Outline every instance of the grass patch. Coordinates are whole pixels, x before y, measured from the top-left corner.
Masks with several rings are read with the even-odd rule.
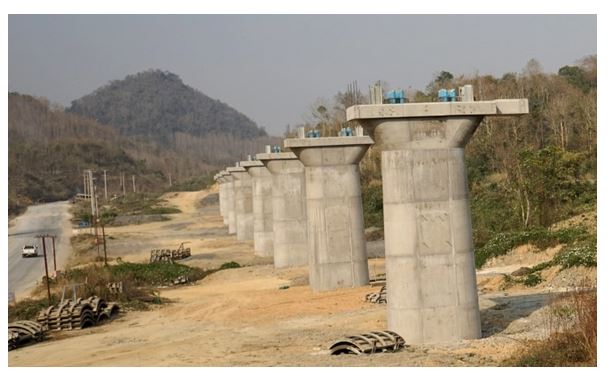
[[[145,208],[142,212],[142,214],[146,215],[159,214],[170,214],[181,213],[181,210],[175,207],[152,207],[148,208]]]
[[[159,215],[181,213],[180,209],[173,207],[163,206],[164,200],[160,199],[157,195],[149,193],[131,193],[123,197],[113,200],[107,205],[100,205],[100,219],[103,224],[112,224],[117,217],[126,216]],[[89,205],[89,201],[82,201],[75,204],[72,209],[73,221],[77,222],[82,221],[87,221],[91,223],[91,210]]]
[[[43,298],[32,299],[28,298],[17,302],[13,305],[8,305],[8,323],[19,320],[34,320],[39,312],[40,311],[48,306],[48,300],[46,296]],[[60,299],[56,294],[52,294],[52,304],[58,303]]]
[[[239,268],[241,267],[240,264],[233,261],[231,261],[222,264],[219,269],[220,270],[230,269]]]
[[[475,263],[478,268],[482,267],[488,259],[505,254],[518,246],[526,244],[531,244],[541,250],[560,244],[570,244],[586,240],[591,237],[585,228],[569,228],[553,231],[542,228],[535,228],[517,232],[506,232],[498,234],[491,239],[482,247],[477,249],[475,253]]]
[[[184,191],[198,191],[203,190],[207,188],[211,185],[212,181],[212,177],[208,176],[202,176],[194,177],[179,183],[175,183],[172,187],[169,187],[165,190],[169,192]]]
[[[156,287],[166,285],[170,283],[175,279],[181,276],[187,277],[189,281],[196,281],[201,279],[206,276],[206,272],[199,268],[191,267],[181,264],[171,264],[164,262],[157,262],[148,264],[123,262],[116,265],[111,265],[107,267],[101,266],[92,266],[85,268],[78,268],[66,271],[65,277],[68,281],[79,282],[90,281],[99,277],[108,278],[108,281],[129,281],[133,286],[143,287],[147,286]]]

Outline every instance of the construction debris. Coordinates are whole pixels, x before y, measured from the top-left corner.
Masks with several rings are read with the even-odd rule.
[[[380,291],[372,293],[367,294],[365,298],[365,301],[369,301],[373,303],[377,303],[379,304],[383,303],[387,303],[387,298],[386,285],[383,285],[380,290]]]
[[[12,350],[31,342],[39,342],[43,340],[45,336],[45,331],[43,325],[32,321],[23,320],[10,323],[8,325],[8,351]]]
[[[369,284],[374,287],[375,286],[382,286],[386,284],[386,274],[384,273],[380,274],[376,274],[375,277],[370,279],[370,283]]]
[[[347,336],[343,339],[337,341],[332,344],[329,349],[331,355],[350,354],[354,354],[358,355],[365,354],[373,354],[379,352],[394,352],[399,350],[405,345],[405,340],[399,335],[391,331],[371,331],[373,332],[352,336]]]
[[[189,242],[182,242],[178,248],[174,250],[166,249],[157,249],[151,250],[150,255],[150,263],[159,262],[161,261],[173,263],[175,260],[179,260],[187,258],[191,256],[191,248],[185,248],[184,245]]]
[[[123,282],[121,281],[117,282],[111,282],[107,283],[107,289],[108,287],[110,293],[114,295],[115,295],[123,293]]]
[[[80,298],[76,299],[63,300],[56,306],[51,306],[38,314],[37,321],[40,323],[48,330],[64,330],[81,329],[94,326],[105,322],[111,319],[117,315],[119,311],[119,306],[113,302],[108,303],[96,296],[85,299]]]

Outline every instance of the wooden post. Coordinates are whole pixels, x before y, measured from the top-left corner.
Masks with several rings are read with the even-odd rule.
[[[133,191],[135,193],[136,193],[135,180],[135,175],[132,175]]]

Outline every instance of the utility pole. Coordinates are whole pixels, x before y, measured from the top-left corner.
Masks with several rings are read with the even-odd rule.
[[[94,184],[94,191],[93,189],[94,194],[93,194],[95,202],[95,221],[94,219],[95,227],[95,236],[97,251],[97,257],[100,258],[100,249],[98,233],[99,218],[98,205],[98,200],[96,187]]]
[[[107,175],[106,170],[103,170],[104,176],[104,196],[105,202],[108,201],[107,183]]]
[[[95,201],[93,192],[94,190],[94,184],[93,180],[92,171],[88,169],[89,183],[89,190],[90,196],[91,208],[92,220],[95,215],[96,211],[95,206]]]
[[[101,225],[103,241],[104,259],[104,265],[108,267],[107,258],[106,239],[105,234],[104,226],[102,223]]]
[[[84,195],[87,195],[87,173],[85,170],[83,173],[83,179],[84,187],[83,191]]]
[[[52,238],[53,252],[53,258],[54,268],[54,272],[57,272],[56,256],[55,243],[56,236],[49,236]]]
[[[94,188],[94,200],[95,204],[96,218],[99,218],[99,207],[98,202],[97,189],[95,185]]]
[[[133,191],[135,193],[136,193],[135,180],[135,175],[132,175]]]
[[[51,306],[51,300],[50,287],[48,269],[47,258],[45,240],[45,235],[40,235],[36,237],[43,239],[42,240],[43,250],[44,259],[45,273],[46,286],[47,288],[48,300],[48,305]]]

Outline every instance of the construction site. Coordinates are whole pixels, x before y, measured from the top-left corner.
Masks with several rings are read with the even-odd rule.
[[[408,103],[402,93],[385,93],[377,85],[370,88],[370,103],[347,108],[347,125],[335,136],[322,137],[317,130],[301,130],[295,138],[286,138],[282,146],[266,146],[261,153],[249,155],[215,174],[215,184],[202,191],[165,193],[159,205],[176,210],[166,220],[100,227],[91,172],[85,174],[83,199],[90,201],[96,243],[90,243],[87,235],[74,235],[68,273],[43,280],[39,292],[47,284],[49,305],[32,320],[9,323],[9,366],[496,366],[505,365],[530,342],[546,339],[551,333],[551,312],[595,291],[596,269],[589,266],[562,267],[552,264],[564,243],[538,248],[528,242],[509,248],[476,270],[464,148],[483,119],[529,114],[528,99],[475,100],[471,84],[459,88],[458,97],[440,94],[439,102]],[[369,238],[364,225],[359,163],[371,147],[381,154],[385,237]],[[139,280],[113,282],[112,272],[130,268],[132,263],[159,269],[185,267],[182,275],[167,276],[143,297],[150,303],[146,310],[137,309],[125,298]],[[595,230],[595,212],[574,219]],[[92,264],[112,276],[91,276]],[[538,281],[532,283],[530,274],[538,271]]]

